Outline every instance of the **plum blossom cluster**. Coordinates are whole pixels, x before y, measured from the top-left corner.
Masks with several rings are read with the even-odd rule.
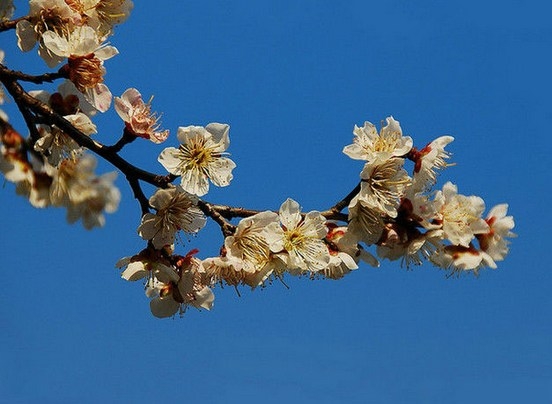
[[[102,227],[105,223],[104,213],[112,213],[117,210],[121,197],[119,189],[113,184],[118,173],[114,172],[98,176],[94,172],[97,163],[95,158],[89,154],[61,159],[55,166],[49,163],[47,159],[35,158],[33,154],[27,153],[27,145],[24,139],[7,124],[0,121],[1,131],[0,158],[0,171],[7,181],[15,183],[17,193],[27,198],[33,207],[42,208],[50,206],[67,208],[67,221],[71,223],[81,220],[86,229],[91,229],[95,227]]]
[[[19,48],[25,52],[32,50],[38,43],[38,53],[49,67],[54,67],[66,60],[66,64],[60,69],[64,74],[97,110],[104,112],[109,108],[112,96],[104,81],[105,70],[104,61],[118,54],[118,50],[105,42],[112,35],[114,27],[127,19],[133,6],[131,0],[30,0],[28,16],[17,22],[16,31]]]
[[[38,46],[38,53],[51,69],[66,61],[56,72],[33,77],[4,66],[4,52],[0,52],[0,105],[8,94],[15,101],[25,121],[29,134],[27,139],[13,128],[4,112],[0,109],[0,171],[34,207],[58,206],[66,208],[69,223],[81,220],[86,229],[104,226],[106,214],[117,210],[122,195],[115,184],[116,172],[95,175],[96,161],[93,152],[122,172],[141,208],[141,218],[135,229],[146,245],[139,253],[118,260],[116,266],[125,280],[143,282],[152,314],[158,318],[184,314],[188,307],[210,310],[214,303],[213,289],[218,286],[261,288],[288,276],[337,280],[357,270],[364,263],[377,268],[382,260],[398,261],[408,269],[427,261],[453,275],[472,273],[477,275],[482,268],[494,268],[507,256],[514,222],[506,204],[497,205],[486,213],[483,198],[459,194],[456,184],[448,182],[435,190],[439,174],[452,164],[448,146],[454,140],[452,136],[441,136],[420,148],[415,147],[412,137],[404,135],[400,123],[390,116],[378,127],[369,122],[353,128],[353,142],[343,148],[343,153],[362,164],[356,184],[349,194],[327,209],[304,211],[298,202],[290,198],[285,199],[277,210],[253,210],[212,203],[205,199],[212,186],[225,187],[230,185],[236,165],[230,157],[230,125],[221,123],[182,126],[177,129],[175,146],[165,147],[156,158],[165,171],[161,174],[147,172],[121,157],[120,151],[139,138],[158,145],[169,138],[169,130],[161,129],[160,115],[152,109],[152,97],[146,103],[138,89],[131,87],[113,99],[113,109],[122,122],[122,135],[105,145],[98,140],[98,129],[94,121],[97,112],[109,112],[113,96],[104,82],[104,61],[118,54],[118,50],[106,42],[116,26],[128,18],[134,3],[127,0],[30,0],[28,15],[12,20],[13,1],[2,2],[0,9],[0,31],[15,29],[19,49],[26,52]],[[176,252],[176,246],[186,244],[203,229],[210,218],[219,226],[223,235],[217,256],[201,258],[193,245],[184,256]],[[61,80],[55,91],[38,90],[26,91],[21,82],[41,83]],[[143,192],[142,182],[156,188],[149,197]]]

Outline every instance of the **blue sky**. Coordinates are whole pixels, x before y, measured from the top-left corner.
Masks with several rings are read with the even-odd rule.
[[[121,53],[107,62],[107,83],[115,95],[136,86],[146,98],[155,94],[153,105],[172,134],[164,145],[136,142],[125,149],[123,155],[144,169],[164,173],[156,158],[163,147],[176,145],[176,127],[221,122],[230,124],[230,152],[237,165],[231,187],[210,190],[206,200],[258,209],[275,209],[290,196],[307,210],[328,208],[356,185],[361,165],[340,152],[352,140],[352,127],[367,120],[377,124],[392,114],[419,147],[446,133],[456,138],[448,148],[456,165],[444,171],[439,180],[456,182],[460,193],[484,197],[488,209],[499,203],[508,203],[517,223],[509,257],[495,269],[453,280],[429,264],[407,271],[395,262],[385,262],[377,269],[366,266],[338,282],[288,279],[289,290],[279,283],[255,292],[216,288],[216,304],[212,312],[189,310],[182,319],[158,320],[151,315],[140,284],[122,281],[113,265],[120,257],[136,253],[145,245],[136,233],[140,211],[122,177],[118,182],[124,196],[118,212],[108,216],[105,228],[90,232],[65,222],[64,210],[35,210],[6,183],[1,190],[0,268],[5,271],[0,303],[0,390],[2,402],[160,402],[166,400],[217,402],[417,403],[520,402],[546,403],[552,401],[552,335],[550,287],[552,278],[547,251],[551,239],[545,213],[551,204],[548,171],[552,114],[550,99],[552,30],[544,1],[399,2],[255,0],[241,1],[183,1],[154,7],[141,1],[110,41]],[[3,33],[0,44],[9,67],[38,73],[48,69],[33,53],[23,55],[16,52],[14,32]],[[179,248],[182,253],[197,247],[202,258],[216,254],[222,242],[218,228],[212,224]],[[112,109],[97,120],[100,142],[116,141],[123,127]],[[3,105],[15,126],[24,130],[13,104]],[[101,164],[99,172],[113,170]]]

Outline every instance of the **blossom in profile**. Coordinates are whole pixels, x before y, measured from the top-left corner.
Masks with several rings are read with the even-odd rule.
[[[59,57],[68,59],[68,63],[64,68],[67,72],[69,78],[75,86],[97,110],[104,112],[110,107],[112,95],[107,86],[103,84],[105,72],[104,61],[118,54],[118,50],[112,46],[102,44],[93,28],[86,26],[80,26],[66,34],[60,34],[55,31],[47,31],[42,34],[42,40],[50,52]]]
[[[282,260],[290,272],[299,274],[304,271],[316,272],[325,268],[330,263],[330,254],[323,240],[327,233],[326,220],[318,211],[311,211],[303,216],[298,203],[289,197],[280,207],[279,214],[280,223],[270,223],[266,229],[266,237],[270,250]]]
[[[321,271],[325,278],[337,280],[343,277],[358,268],[358,264],[361,260],[375,267],[379,266],[377,259],[355,242],[352,239],[345,237],[348,230],[346,226],[338,226],[334,223],[327,224],[329,230],[325,238],[326,245],[330,254],[330,263]]]
[[[115,97],[114,102],[115,109],[120,118],[124,121],[127,132],[135,136],[148,139],[154,143],[161,143],[169,136],[169,130],[159,131],[159,117],[155,113],[151,111],[151,98],[149,103],[144,102],[140,93],[136,88],[129,88],[123,93],[121,97]]]
[[[141,224],[138,228],[138,233],[143,239],[152,241],[153,245],[156,249],[160,249],[167,245],[173,244],[175,240],[175,236],[178,231],[182,231],[189,234],[197,233],[206,224],[206,219],[203,213],[197,206],[197,197],[186,192],[179,186],[172,186],[166,189],[158,189],[149,200],[150,206],[156,210],[156,214],[146,213],[142,218]]]
[[[162,258],[158,250],[146,249],[135,255],[121,258],[115,265],[115,268],[122,269],[121,276],[125,280],[133,282],[144,278],[148,279],[151,278],[154,272],[160,271],[164,272],[173,270],[168,266],[171,264],[162,262]]]
[[[490,210],[485,220],[489,227],[489,231],[486,233],[476,235],[481,249],[491,256],[494,261],[502,261],[508,253],[509,249],[508,245],[510,242],[505,238],[511,238],[517,236],[511,231],[514,227],[514,220],[512,216],[507,216],[508,204],[499,204]]]
[[[436,183],[437,171],[445,168],[450,165],[446,160],[450,158],[450,153],[444,148],[455,139],[451,136],[441,136],[428,144],[420,150],[413,153],[411,153],[414,161],[413,192],[422,192],[428,190]]]
[[[441,268],[451,271],[451,274],[458,275],[464,272],[472,272],[477,276],[479,269],[487,267],[494,269],[498,268],[497,267],[495,262],[490,255],[483,251],[479,250],[472,245],[467,247],[458,245],[447,245],[439,249],[429,257],[430,261],[435,265]]]
[[[183,189],[192,194],[199,196],[205,195],[209,189],[209,180],[215,185],[220,187],[227,186],[233,178],[232,171],[236,166],[234,162],[227,157],[225,151],[229,145],[229,126],[225,124],[211,123],[205,127],[197,126],[179,127],[177,137],[181,144],[178,148],[170,147],[163,150],[159,156],[158,160],[170,173],[181,177],[181,185]]]
[[[346,146],[343,150],[344,153],[353,159],[373,162],[377,160],[384,161],[394,157],[399,157],[404,156],[411,150],[413,143],[412,138],[408,136],[403,136],[399,122],[392,117],[386,118],[386,124],[378,133],[376,128],[371,122],[365,122],[363,127],[359,127],[355,125],[353,132],[355,136],[353,140],[353,144]]]

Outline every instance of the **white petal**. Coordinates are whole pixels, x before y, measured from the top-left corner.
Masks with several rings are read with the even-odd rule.
[[[290,198],[288,198],[281,206],[279,211],[281,223],[288,229],[292,229],[296,227],[299,223],[301,221],[300,206],[297,202]]]
[[[147,270],[142,261],[136,261],[129,264],[126,269],[122,272],[121,277],[128,281],[135,281],[143,278],[147,276],[149,271]]]
[[[222,157],[214,160],[208,167],[208,175],[212,182],[219,187],[228,186],[233,177],[232,172],[236,165],[233,161],[227,158]]]
[[[42,34],[42,41],[47,49],[56,55],[62,57],[69,57],[71,53],[70,50],[68,41],[64,38],[60,36],[56,33],[52,31],[47,31]]]
[[[176,175],[182,175],[182,169],[181,165],[183,161],[182,158],[182,153],[177,148],[171,147],[167,147],[162,151],[158,157],[158,160],[169,173]]]
[[[225,124],[215,123],[209,123],[205,128],[208,132],[212,134],[213,141],[219,144],[219,147],[216,148],[215,151],[220,152],[224,151],[228,148],[230,143],[229,138],[229,125]]]
[[[18,45],[20,49],[24,52],[31,51],[29,50],[33,49],[37,41],[37,37],[35,32],[34,27],[30,22],[26,20],[22,20],[17,23],[16,28],[16,33],[18,40]]]
[[[99,59],[103,61],[103,60],[107,60],[120,53],[119,52],[118,49],[112,46],[104,46],[97,49],[94,51],[94,55]]]
[[[153,315],[159,318],[163,318],[170,317],[177,313],[180,306],[180,304],[173,299],[169,294],[168,296],[160,297],[155,298],[150,301],[150,309]]]

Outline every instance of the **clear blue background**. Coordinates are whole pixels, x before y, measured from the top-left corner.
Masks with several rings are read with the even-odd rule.
[[[340,153],[351,142],[353,125],[394,116],[419,147],[446,133],[456,138],[449,148],[457,165],[443,172],[440,181],[452,180],[463,194],[483,196],[488,208],[507,201],[517,223],[510,255],[495,269],[453,280],[429,264],[410,271],[387,261],[378,269],[365,266],[339,282],[288,278],[289,290],[279,283],[252,293],[243,288],[239,298],[232,288],[216,289],[216,303],[212,312],[189,310],[183,318],[160,320],[151,316],[141,284],[122,281],[113,265],[120,257],[137,253],[145,244],[136,234],[140,210],[122,177],[118,182],[124,196],[118,213],[108,216],[105,228],[88,232],[79,225],[67,225],[63,209],[36,210],[15,194],[13,184],[6,183],[0,193],[0,265],[3,281],[0,296],[0,402],[61,403],[196,401],[204,403],[232,402],[403,403],[552,403],[552,350],[550,241],[550,131],[552,126],[551,79],[552,30],[546,1],[381,1],[277,0],[138,2],[128,22],[120,26],[111,41],[122,53],[107,62],[107,82],[115,96],[134,86],[147,98],[154,93],[153,109],[163,112],[163,125],[173,133],[163,146],[137,141],[122,153],[135,164],[155,172],[164,173],[156,158],[162,148],[176,144],[176,127],[217,121],[231,124],[231,154],[238,166],[229,188],[212,189],[206,200],[260,209],[276,209],[288,196],[298,200],[305,210],[328,208],[356,185],[361,165]],[[33,52],[21,56],[15,49],[15,32],[7,32],[0,37],[9,67],[37,73],[48,70]],[[181,253],[199,247],[201,258],[216,254],[222,241],[218,228],[211,224],[197,237],[178,247]],[[113,110],[97,119],[100,142],[113,143],[123,128]],[[18,129],[25,131],[13,103],[3,106]],[[100,173],[113,169],[102,164]]]

